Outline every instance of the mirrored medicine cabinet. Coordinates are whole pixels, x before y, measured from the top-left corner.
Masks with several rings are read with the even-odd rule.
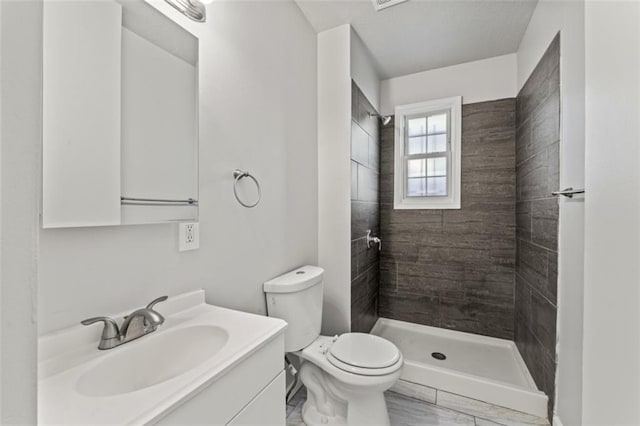
[[[44,228],[60,228],[190,221],[198,221],[198,38],[153,6],[142,0],[45,1],[43,15],[43,175],[42,222]]]

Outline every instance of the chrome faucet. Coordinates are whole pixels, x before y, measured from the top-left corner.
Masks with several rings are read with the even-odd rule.
[[[158,303],[167,300],[169,296],[162,296],[152,301],[144,308],[138,309],[126,316],[120,328],[114,319],[107,317],[96,317],[83,320],[80,324],[89,325],[99,322],[104,322],[104,327],[98,349],[103,350],[111,349],[155,331],[159,325],[164,324],[164,317],[152,308]]]
[[[378,246],[378,250],[381,251],[381,249],[382,243],[380,238],[378,237],[374,237],[372,236],[372,232],[369,228],[369,230],[367,230],[366,239],[367,248],[371,248],[372,243],[373,244],[377,244]]]

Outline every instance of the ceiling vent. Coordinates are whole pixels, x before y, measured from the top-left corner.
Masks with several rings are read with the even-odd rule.
[[[374,7],[376,11],[379,11],[392,6],[408,1],[406,0],[372,0],[373,2]]]

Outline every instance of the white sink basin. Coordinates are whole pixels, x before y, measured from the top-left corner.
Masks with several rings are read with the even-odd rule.
[[[130,393],[153,386],[171,379],[193,369],[212,357],[224,347],[229,337],[225,330],[216,326],[201,325],[174,329],[155,335],[144,336],[140,341],[128,343],[129,347],[125,346],[113,349],[113,353],[78,378],[77,391],[82,395],[94,397],[102,397]]]
[[[285,322],[281,320],[232,310],[206,304],[204,291],[197,290],[170,298],[156,307],[166,321],[154,332],[110,350],[97,350],[102,330],[101,324],[89,327],[78,325],[39,337],[38,423],[44,425],[87,425],[154,424],[173,412],[185,412],[193,409],[194,400],[205,391],[217,395],[204,403],[207,422],[198,420],[197,424],[227,424],[259,390],[281,370],[279,363],[283,354]],[[268,359],[278,367],[274,370],[251,364],[259,351],[261,360]],[[119,320],[136,308],[131,307],[124,312],[108,315]],[[243,377],[246,368],[254,368],[249,377]],[[231,377],[242,377],[237,384]],[[229,383],[236,383],[240,390],[232,387]],[[254,377],[264,373],[264,377]]]

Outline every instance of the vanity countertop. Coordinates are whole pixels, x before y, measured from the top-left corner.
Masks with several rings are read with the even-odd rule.
[[[171,298],[154,308],[165,317],[165,323],[154,332],[141,338],[110,350],[98,350],[97,346],[102,328],[100,324],[88,327],[76,326],[42,336],[39,340],[38,416],[40,424],[142,424],[154,422],[202,389],[210,385],[269,342],[284,332],[287,324],[283,320],[237,311],[206,304],[203,290],[198,290]],[[88,389],[86,377],[104,365],[123,365],[122,360],[131,360],[132,365],[124,364],[130,375],[135,375],[137,366],[144,370],[140,353],[145,353],[147,347],[163,348],[157,343],[173,339],[169,333],[188,338],[190,330],[216,330],[224,336],[211,356],[203,356],[197,349],[201,343],[191,343],[192,351],[185,356],[196,366],[176,375],[158,371],[169,378],[156,378],[155,384],[122,393]],[[113,371],[115,378],[106,376],[104,381],[117,383],[119,371]],[[173,347],[169,351],[178,353],[185,348]],[[193,362],[193,356],[203,358]],[[128,381],[138,380],[127,376]],[[126,313],[114,317],[122,318]]]

